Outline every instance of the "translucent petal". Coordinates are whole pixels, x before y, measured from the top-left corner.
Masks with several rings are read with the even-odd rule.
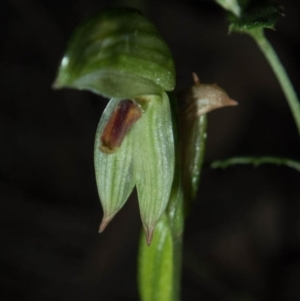
[[[102,143],[101,139],[103,131],[109,120],[114,110],[120,101],[117,99],[111,99],[101,117],[97,130],[95,140],[94,158],[96,177],[97,186],[104,214],[102,223],[100,227],[100,232],[102,232],[108,223],[122,207],[128,198],[134,187],[133,168],[133,157],[134,137],[131,135],[126,135],[120,147],[113,153],[106,153],[102,151]]]
[[[135,151],[134,164],[134,174],[136,182],[141,217],[146,233],[148,242],[150,242],[156,224],[161,216],[164,212],[168,203],[170,193],[174,174],[174,168],[175,160],[171,113],[169,101],[167,94],[163,92],[162,97],[153,96],[148,97],[150,100],[141,119],[136,123],[130,135],[136,136],[134,147]]]

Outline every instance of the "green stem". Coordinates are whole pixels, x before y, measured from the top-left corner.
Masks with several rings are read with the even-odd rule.
[[[300,162],[299,162],[286,158],[271,157],[267,156],[268,157],[260,157],[256,158],[250,157],[236,157],[224,160],[218,161],[213,162],[211,165],[212,168],[223,168],[223,169],[233,165],[242,164],[251,164],[255,166],[258,166],[264,164],[272,164],[289,167],[294,169],[300,172]]]
[[[173,294],[173,298],[170,300],[178,301],[180,300],[181,286],[181,279],[182,257],[182,244],[184,228],[184,202],[182,185],[181,180],[181,173],[176,173],[174,181],[173,186],[170,197],[169,204],[167,210],[167,215],[171,231],[172,236],[173,248],[173,277],[173,289],[172,287]],[[180,166],[178,163],[177,165],[179,168]]]
[[[256,29],[248,30],[247,33],[254,38],[254,39],[265,56],[274,72],[277,78],[287,100],[293,115],[296,124],[300,135],[300,104],[298,98],[289,78],[286,72],[277,55],[272,46],[265,37],[264,33],[262,28],[258,28]]]
[[[182,126],[181,124],[182,133],[181,131],[182,141],[182,165],[183,181],[183,185],[185,200],[185,209],[188,214],[192,205],[197,195],[201,174],[201,169],[204,158],[205,150],[205,145],[207,134],[206,135],[207,123],[207,115],[203,115],[194,118],[191,123],[186,120],[181,120]]]

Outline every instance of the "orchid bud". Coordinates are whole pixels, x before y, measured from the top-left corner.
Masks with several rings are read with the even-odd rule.
[[[227,93],[220,87],[216,84],[202,84],[199,79],[196,73],[193,74],[194,85],[182,91],[177,95],[180,102],[181,111],[179,123],[180,124],[181,140],[181,162],[183,178],[183,188],[188,205],[195,199],[199,184],[200,174],[202,162],[204,155],[204,148],[206,137],[206,118],[205,114],[215,109],[224,107],[237,105],[237,102],[229,97]]]

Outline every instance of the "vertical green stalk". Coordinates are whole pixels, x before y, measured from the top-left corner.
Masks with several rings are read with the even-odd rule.
[[[289,78],[286,72],[277,55],[272,46],[269,42],[265,37],[263,30],[263,28],[255,28],[257,29],[247,30],[247,33],[252,36],[259,47],[268,61],[274,73],[277,78],[287,100],[293,115],[296,124],[300,135],[300,104],[298,98]]]
[[[191,209],[191,207],[197,195],[201,174],[201,167],[204,159],[205,149],[205,144],[207,135],[206,131],[207,127],[207,118],[206,113],[194,119],[193,122],[188,122],[188,120],[184,120],[180,121],[184,124],[182,135],[183,139],[182,152],[183,153],[182,164],[183,184],[185,200],[184,204],[185,210],[188,214]],[[188,131],[189,135],[188,136],[185,132]]]

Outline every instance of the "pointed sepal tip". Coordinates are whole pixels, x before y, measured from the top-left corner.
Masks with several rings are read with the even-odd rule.
[[[144,226],[145,233],[146,237],[146,242],[148,246],[150,246],[153,238],[153,234],[155,229],[155,227],[148,227]]]
[[[100,225],[99,230],[98,232],[101,233],[104,231],[112,219],[113,219],[114,215],[112,215],[108,217],[104,216],[102,220]]]

